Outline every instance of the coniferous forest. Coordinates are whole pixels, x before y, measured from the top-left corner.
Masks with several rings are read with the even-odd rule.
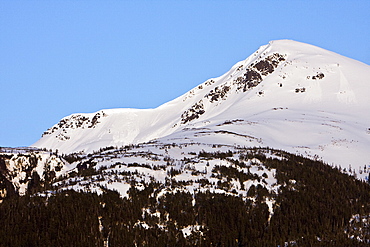
[[[368,246],[370,242],[370,233],[369,224],[365,224],[369,218],[370,210],[370,187],[367,182],[361,181],[321,162],[293,155],[281,160],[258,155],[259,159],[268,167],[276,170],[277,182],[281,185],[278,194],[272,195],[263,186],[251,186],[248,192],[248,199],[233,195],[198,191],[194,193],[173,189],[171,193],[159,196],[159,192],[165,185],[154,182],[146,184],[144,189],[139,190],[132,186],[128,198],[120,196],[118,192],[102,188],[105,192],[100,194],[67,190],[60,192],[39,188],[37,194],[34,189],[23,196],[13,195],[6,197],[0,205],[0,246],[169,246]],[[272,215],[264,197],[274,197],[275,203]],[[354,214],[363,217],[359,222],[353,219]],[[205,153],[201,155],[213,156]]]

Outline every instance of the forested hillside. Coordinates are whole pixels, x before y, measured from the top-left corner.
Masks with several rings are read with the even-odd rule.
[[[227,193],[221,193],[217,190],[203,190],[200,186],[191,193],[185,189],[186,180],[182,184],[172,179],[165,183],[141,181],[139,190],[133,179],[127,197],[122,197],[118,192],[101,187],[101,194],[70,190],[58,190],[55,184],[49,186],[47,190],[39,186],[39,192],[29,191],[23,196],[13,194],[6,197],[0,205],[0,217],[2,225],[0,229],[0,246],[231,246],[310,246],[368,246],[370,242],[370,229],[368,220],[370,216],[370,187],[368,183],[357,179],[321,162],[282,152],[280,159],[266,155],[264,150],[254,149],[254,151],[239,154],[240,159],[231,166],[214,166],[212,172],[221,178],[218,188],[226,189],[235,181],[261,181],[261,185],[251,185],[244,197],[231,190]],[[261,162],[266,168],[274,171],[278,189],[275,193],[262,186],[267,175],[259,176],[238,171],[237,166],[243,166],[242,162],[250,159]],[[215,159],[230,159],[232,152],[201,152],[197,155],[211,161]],[[89,176],[84,168],[74,176]],[[204,188],[211,181],[203,180]],[[274,201],[271,211],[269,201]]]

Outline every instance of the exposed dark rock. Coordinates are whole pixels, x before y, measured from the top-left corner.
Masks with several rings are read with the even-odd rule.
[[[195,119],[198,119],[200,115],[204,114],[205,113],[204,106],[202,100],[200,100],[200,101],[196,103],[190,108],[181,115],[181,123],[184,124]]]
[[[312,76],[312,78],[313,80],[320,79],[324,78],[324,74],[320,72],[319,74],[318,72],[316,76]]]
[[[230,86],[222,85],[220,87],[216,87],[215,89],[210,91],[205,97],[209,99],[212,104],[215,101],[217,101],[224,98],[229,90],[230,90]]]
[[[98,120],[101,116],[100,113],[96,113],[98,114],[94,115],[94,117],[92,118],[90,126],[87,128],[92,128],[96,126],[97,123],[99,123]]]
[[[266,76],[272,73],[277,66],[278,66],[280,62],[285,61],[284,55],[277,53],[273,53],[275,54],[266,57],[266,58],[262,59],[254,64],[254,63],[251,64],[246,71],[246,72],[243,77],[238,77],[234,82],[238,85],[237,90],[243,90],[243,92],[245,92],[249,89],[255,87],[263,80],[261,76]]]
[[[243,90],[244,92],[248,90],[247,89],[255,87],[262,81],[262,77],[257,71],[251,70],[247,70],[247,73],[244,74],[245,78],[245,80],[243,81],[245,84]]]
[[[43,136],[54,133],[56,131],[62,129],[62,130],[64,134],[61,133],[58,137],[61,140],[69,140],[69,136],[63,135],[67,133],[66,129],[87,128],[92,128],[96,126],[99,122],[98,120],[102,117],[104,117],[107,115],[103,112],[97,112],[91,119],[88,117],[78,114],[70,116],[72,117],[62,119],[59,123],[51,128],[44,132],[42,136]]]
[[[221,124],[216,125],[218,126],[227,125],[232,124],[238,122],[242,122],[245,120],[240,119],[237,119],[233,120],[227,120],[223,123]]]
[[[274,70],[274,66],[268,61],[266,60],[262,60],[258,62],[254,67],[255,68],[263,75],[267,75],[273,72]]]

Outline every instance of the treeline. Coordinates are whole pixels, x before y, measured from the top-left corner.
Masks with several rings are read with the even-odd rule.
[[[170,188],[160,183],[147,183],[142,191],[132,186],[128,198],[121,198],[117,192],[105,189],[104,193],[100,195],[90,193],[67,191],[39,196],[31,195],[20,197],[9,197],[0,204],[0,246],[216,246],[284,246],[285,244],[303,246],[369,246],[370,232],[361,233],[366,235],[363,242],[348,237],[344,232],[350,227],[349,222],[353,214],[370,215],[370,185],[355,179],[323,163],[292,155],[286,155],[284,160],[273,159],[258,154],[259,159],[268,167],[276,170],[276,177],[281,188],[278,194],[272,194],[261,186],[251,186],[248,192],[248,199],[236,196],[196,191],[192,194],[185,191],[172,192],[159,196],[165,190]],[[216,170],[225,176],[230,173],[230,176],[239,175],[233,170],[217,167]],[[276,201],[271,215],[266,199]],[[222,158],[232,157],[229,153]],[[209,158],[213,155],[202,153]]]

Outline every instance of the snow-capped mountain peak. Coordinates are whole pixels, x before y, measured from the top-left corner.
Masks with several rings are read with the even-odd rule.
[[[156,140],[169,143],[182,142],[218,143],[247,146],[268,146],[313,157],[321,157],[327,162],[347,167],[351,164],[362,166],[370,164],[370,118],[368,113],[370,109],[370,85],[367,80],[370,76],[370,66],[312,45],[289,40],[277,40],[261,47],[246,59],[237,63],[225,74],[217,78],[209,79],[183,95],[154,109],[109,109],[87,114],[73,114],[65,118],[45,132],[40,140],[33,146],[59,150],[64,153],[79,152],[91,152],[107,146],[120,146]]]

